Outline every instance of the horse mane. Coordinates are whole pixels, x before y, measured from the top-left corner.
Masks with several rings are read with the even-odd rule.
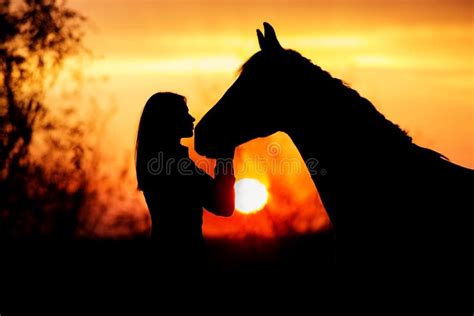
[[[398,142],[398,144],[412,144],[412,139],[407,132],[389,120],[381,113],[380,113],[370,101],[363,97],[346,83],[339,79],[334,77],[328,72],[316,65],[296,51],[287,48],[278,60],[289,64],[292,69],[299,69],[304,77],[313,82],[316,80],[320,84],[324,86],[324,90],[329,91],[343,98],[344,102],[342,102],[367,123],[379,128],[377,137],[384,137]],[[257,68],[259,64],[263,62],[265,55],[261,52],[257,52],[244,63],[239,69],[238,74]]]

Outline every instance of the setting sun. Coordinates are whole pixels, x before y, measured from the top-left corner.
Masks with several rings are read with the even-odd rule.
[[[235,204],[238,211],[245,214],[249,214],[257,212],[262,209],[266,205],[268,198],[268,193],[267,189],[264,184],[259,181],[255,179],[249,178],[245,178],[236,182],[235,187],[235,193],[236,199]]]

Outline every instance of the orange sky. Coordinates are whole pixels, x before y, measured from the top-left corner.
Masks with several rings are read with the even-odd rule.
[[[348,83],[376,105],[382,113],[408,131],[418,144],[428,146],[444,154],[456,163],[474,168],[474,81],[473,46],[474,38],[472,1],[456,0],[452,1],[434,0],[392,1],[361,0],[327,1],[254,1],[190,0],[186,1],[116,0],[75,0],[68,3],[89,18],[86,43],[98,58],[84,68],[86,82],[84,89],[96,98],[98,105],[107,108],[114,107],[116,112],[109,125],[106,150],[109,159],[122,162],[124,157],[131,157],[139,115],[147,98],[156,91],[174,91],[187,96],[191,111],[198,119],[215,103],[235,79],[235,70],[258,49],[255,31],[265,21],[272,23],[283,46],[297,50],[317,64]],[[317,195],[307,175],[303,172],[298,175],[274,178],[272,185],[282,193],[288,185],[299,187],[300,197],[294,194],[274,196],[273,202],[279,205],[278,211],[244,218],[240,215],[230,220],[233,226],[206,217],[205,231],[209,234],[226,232],[232,234],[240,231],[272,231],[281,214],[293,214],[299,209],[297,224],[305,229],[314,229],[325,225]],[[255,141],[239,147],[239,155],[263,153],[268,144],[277,141],[284,145],[282,154],[298,158],[295,148],[286,136],[279,135],[267,139]],[[108,77],[107,81],[99,85],[89,84],[91,77]],[[90,102],[85,98],[84,106]],[[185,144],[192,145],[192,139]]]

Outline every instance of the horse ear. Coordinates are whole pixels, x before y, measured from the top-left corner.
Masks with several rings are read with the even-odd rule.
[[[257,34],[259,45],[262,51],[266,50],[267,46],[266,48],[266,42],[264,36],[260,30],[258,28],[257,30]]]
[[[276,36],[275,30],[273,28],[269,23],[265,22],[263,23],[264,27],[266,47],[267,48],[273,50],[281,50],[283,49],[280,44]]]

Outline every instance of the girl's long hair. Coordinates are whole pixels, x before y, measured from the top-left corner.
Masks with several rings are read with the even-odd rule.
[[[145,104],[139,123],[135,151],[136,174],[138,183],[137,190],[141,190],[145,189],[148,170],[147,164],[151,158],[158,157],[159,151],[163,149],[172,142],[176,142],[175,131],[176,127],[175,124],[176,116],[174,112],[178,105],[186,102],[186,97],[170,92],[159,92],[151,96]]]

